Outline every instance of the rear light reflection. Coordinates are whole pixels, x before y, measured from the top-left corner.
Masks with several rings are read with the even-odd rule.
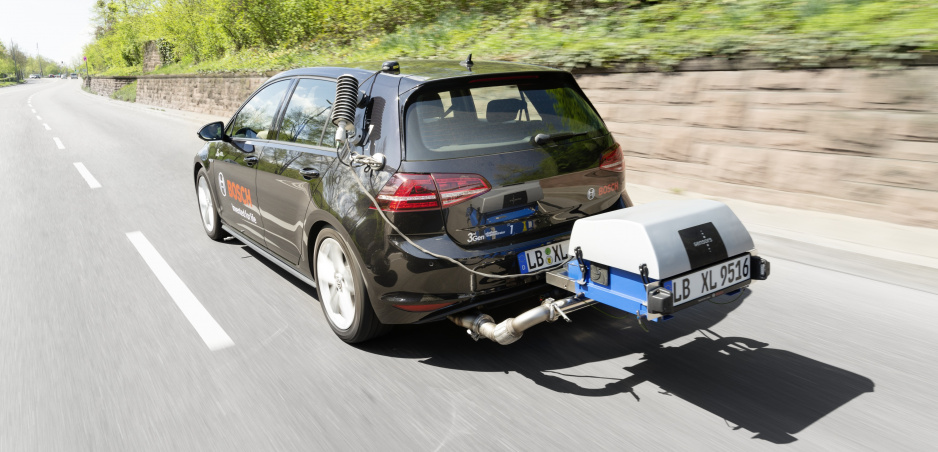
[[[623,158],[621,146],[617,145],[615,147],[605,152],[602,156],[600,164],[600,168],[606,170],[617,172],[623,172]]]
[[[430,304],[408,305],[392,305],[395,307],[402,310],[412,312],[427,312],[437,310],[454,304],[457,302],[447,302],[449,303]]]
[[[382,210],[394,212],[430,210],[446,207],[465,201],[489,191],[492,187],[483,177],[475,174],[455,174],[445,173],[423,174],[396,173],[381,190],[376,198]]]

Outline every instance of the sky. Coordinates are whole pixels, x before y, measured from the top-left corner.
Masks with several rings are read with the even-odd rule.
[[[38,53],[45,58],[68,64],[74,60],[82,61],[82,47],[91,41],[93,30],[91,23],[91,13],[95,0],[0,0],[0,39],[5,47],[9,48],[12,41],[19,45],[20,50],[34,57]]]

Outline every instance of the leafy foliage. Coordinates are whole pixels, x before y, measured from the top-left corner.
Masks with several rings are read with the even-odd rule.
[[[0,82],[8,84],[16,80],[20,80],[26,78],[30,74],[59,74],[67,70],[57,62],[38,56],[31,56],[23,52],[16,43],[12,43],[9,49],[0,43]]]
[[[463,58],[471,52],[479,59],[513,60],[567,68],[600,67],[635,63],[666,71],[691,58],[712,57],[732,59],[753,58],[783,67],[815,67],[833,63],[868,66],[896,65],[938,51],[938,3],[933,0],[542,0],[375,0],[368,2],[338,0],[99,0],[96,9],[97,39],[85,48],[94,71],[125,75],[140,73],[143,43],[157,40],[165,64],[158,73],[251,71],[260,72],[347,61],[380,60],[399,58]]]
[[[120,88],[110,95],[111,98],[128,102],[135,102],[137,93],[137,82],[135,81]]]

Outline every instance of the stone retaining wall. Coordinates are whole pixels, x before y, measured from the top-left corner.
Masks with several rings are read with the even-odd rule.
[[[104,78],[100,77],[93,77],[91,78],[86,78],[82,81],[87,84],[85,85],[90,87],[91,91],[99,95],[109,96],[119,89],[128,84],[132,83],[138,79],[135,77],[108,77]]]
[[[938,227],[938,66],[889,71],[845,69],[799,70],[692,71],[669,73],[578,74],[577,78],[626,152],[627,181],[678,191],[683,190],[770,204],[824,211],[919,226]],[[246,98],[267,79],[266,75],[238,76],[220,75],[212,76],[140,76],[136,102],[229,118]],[[91,85],[104,84],[104,79],[95,79]]]
[[[228,120],[247,98],[270,77],[265,75],[256,75],[238,76],[234,75],[168,76],[152,75],[140,77],[137,89],[137,102],[168,108],[184,110],[219,116],[220,119]]]
[[[678,191],[683,190],[783,206],[812,209],[919,226],[938,227],[938,68],[933,66],[891,71],[844,69],[776,71],[769,70],[581,75],[578,80],[625,151],[628,181]]]

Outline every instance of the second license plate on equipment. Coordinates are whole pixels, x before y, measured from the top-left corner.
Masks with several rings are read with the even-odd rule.
[[[521,273],[528,273],[543,268],[555,265],[567,258],[567,249],[570,241],[563,241],[557,243],[546,245],[538,248],[527,250],[518,255],[520,270]]]
[[[746,254],[736,258],[674,279],[665,283],[665,288],[670,289],[674,296],[674,306],[699,298],[750,279],[750,255]]]

